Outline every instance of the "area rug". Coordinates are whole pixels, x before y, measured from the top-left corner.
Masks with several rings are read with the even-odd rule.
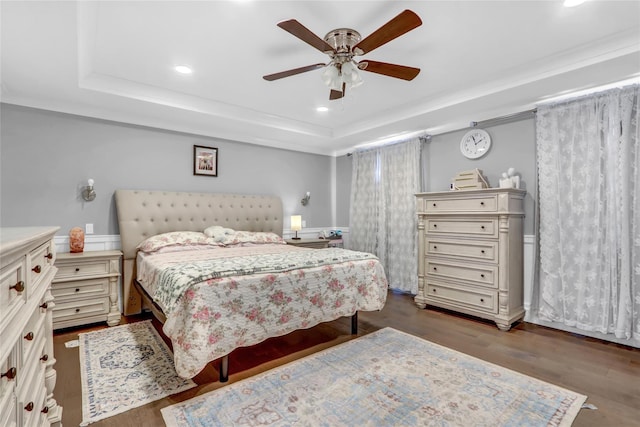
[[[452,350],[391,328],[386,328],[192,399],[161,409],[166,426],[283,426],[288,425],[317,426],[570,426],[587,397]]]
[[[171,351],[148,320],[79,334],[80,367],[81,373],[83,426],[190,388],[196,385],[193,381],[179,377],[175,371]]]

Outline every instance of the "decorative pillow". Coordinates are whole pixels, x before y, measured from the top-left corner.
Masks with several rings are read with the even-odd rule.
[[[285,240],[280,236],[271,232],[261,232],[239,231],[235,231],[234,234],[226,236],[226,239],[222,240],[220,243],[227,246],[247,243],[260,244],[286,244]]]
[[[204,234],[214,239],[214,241],[219,242],[225,240],[227,236],[231,235],[236,232],[232,229],[219,226],[210,226],[204,230]]]
[[[203,233],[199,232],[185,231],[175,231],[152,236],[140,243],[137,247],[140,251],[147,253],[159,251],[159,249],[171,246],[182,246],[205,245],[213,246],[217,244]]]

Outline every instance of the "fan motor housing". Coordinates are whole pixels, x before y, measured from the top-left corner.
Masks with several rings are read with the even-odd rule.
[[[339,28],[329,32],[325,35],[324,40],[326,42],[334,48],[337,54],[334,56],[341,57],[348,57],[348,61],[352,58],[354,54],[352,51],[353,46],[357,45],[361,40],[361,34],[354,30],[349,28]]]

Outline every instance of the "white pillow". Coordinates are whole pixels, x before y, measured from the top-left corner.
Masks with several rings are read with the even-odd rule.
[[[210,226],[204,230],[204,234],[209,237],[213,238],[214,242],[220,242],[226,239],[230,235],[234,234],[234,230],[220,226]]]
[[[170,246],[183,246],[206,245],[216,245],[211,238],[207,237],[204,233],[187,231],[175,231],[152,236],[140,243],[137,247],[140,251],[148,253],[157,251],[162,248]]]

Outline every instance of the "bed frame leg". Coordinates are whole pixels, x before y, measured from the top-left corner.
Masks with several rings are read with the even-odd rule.
[[[224,382],[223,383],[228,381],[228,355],[226,355],[221,358],[220,365],[220,369],[219,378],[220,382]]]
[[[351,334],[353,335],[357,335],[358,333],[358,312],[356,311],[351,317]]]

